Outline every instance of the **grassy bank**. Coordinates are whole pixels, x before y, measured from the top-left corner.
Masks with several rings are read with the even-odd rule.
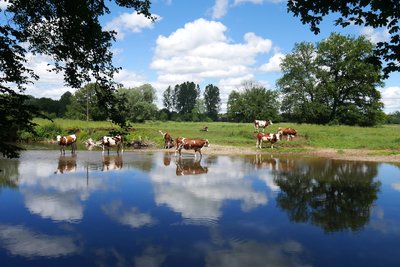
[[[294,141],[286,142],[286,140],[281,141],[278,146],[281,150],[294,151],[301,150],[310,147],[321,148],[348,149],[362,149],[383,150],[400,151],[400,126],[387,125],[375,127],[333,126],[286,123],[276,123],[266,128],[265,132],[276,132],[279,127],[294,127],[298,132],[298,136]],[[128,141],[137,140],[142,140],[159,147],[162,145],[162,137],[158,131],[169,131],[174,138],[180,136],[206,138],[213,144],[228,146],[244,147],[255,146],[254,129],[252,123],[237,123],[215,122],[208,123],[202,122],[175,122],[147,121],[146,123],[134,124],[132,128],[124,138]],[[38,119],[34,121],[38,124],[37,129],[41,134],[40,138],[45,139],[55,139],[56,134],[67,134],[69,131],[80,130],[78,137],[82,142],[89,138],[99,140],[102,136],[106,135],[113,130],[119,130],[119,127],[109,122],[90,122],[74,120],[68,120],[58,119],[53,122]],[[205,126],[209,126],[209,132],[201,131]]]

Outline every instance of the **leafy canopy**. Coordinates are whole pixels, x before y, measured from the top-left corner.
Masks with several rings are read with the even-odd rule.
[[[111,12],[107,6],[112,1],[95,0],[13,0],[1,14],[0,35],[0,92],[3,103],[0,107],[0,113],[6,120],[1,120],[2,136],[0,143],[0,151],[3,155],[11,157],[17,156],[20,149],[14,145],[10,145],[9,140],[15,139],[15,128],[33,131],[31,118],[37,115],[35,109],[21,101],[23,93],[27,84],[40,78],[26,64],[29,53],[46,55],[52,58],[52,71],[64,73],[65,84],[77,89],[91,81],[95,81],[101,89],[96,91],[100,105],[106,107],[112,120],[122,126],[126,125],[124,119],[119,115],[112,92],[116,85],[113,79],[115,73],[120,69],[112,65],[112,53],[110,49],[116,33],[112,31],[104,31],[100,24],[100,17]],[[155,20],[150,11],[150,0],[113,0],[118,6],[132,8],[149,19]],[[6,109],[10,106],[18,106],[21,114],[26,113],[23,119]]]
[[[332,33],[329,38],[319,43],[315,46],[310,43],[301,43],[296,45],[292,52],[286,56],[281,65],[283,75],[277,82],[277,86],[282,94],[282,103],[281,110],[287,118],[294,121],[320,124],[333,123],[368,126],[375,125],[383,119],[381,96],[376,87],[383,85],[381,78],[381,69],[371,63],[369,59],[374,45],[363,37],[355,39],[350,37]]]
[[[399,23],[400,15],[400,1],[396,0],[349,0],[345,1],[341,0],[317,1],[313,0],[288,0],[287,7],[288,11],[293,13],[295,16],[299,16],[303,24],[309,24],[312,31],[316,34],[320,33],[319,25],[325,16],[331,13],[339,14],[339,18],[335,20],[335,24],[344,27],[354,24],[368,26],[375,28],[385,28],[390,35],[390,40],[378,42],[375,50],[375,64],[381,64],[380,57],[388,63],[383,69],[386,79],[391,72],[400,71],[400,51],[399,47],[400,43],[400,37],[399,33],[400,27]]]

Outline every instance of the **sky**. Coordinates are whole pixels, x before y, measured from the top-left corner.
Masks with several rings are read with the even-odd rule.
[[[334,15],[326,16],[320,26],[321,30],[318,35],[313,34],[308,25],[303,25],[299,18],[287,12],[286,0],[203,0],[199,1],[177,0],[152,0],[151,13],[157,17],[156,22],[152,23],[134,10],[118,7],[111,1],[104,1],[110,7],[111,13],[101,18],[104,29],[117,31],[117,40],[113,43],[114,65],[123,68],[114,78],[128,89],[148,83],[153,86],[157,94],[157,107],[162,108],[162,93],[168,88],[187,81],[199,83],[202,95],[207,84],[219,86],[222,103],[220,112],[226,112],[226,103],[231,90],[238,90],[244,81],[255,81],[264,85],[267,89],[276,90],[276,81],[282,76],[279,65],[285,54],[291,53],[296,43],[305,42],[319,43],[334,32],[357,37],[363,34],[373,42],[388,40],[389,36],[385,29],[373,29],[369,27],[351,26],[343,28],[334,25]],[[50,59],[46,57],[29,55],[28,65],[40,76],[40,80],[33,85],[29,85],[26,93],[38,97],[47,97],[57,100],[67,91],[74,93],[76,89],[65,87],[62,74],[51,73],[47,71]],[[382,88],[376,88],[381,92],[385,113],[400,111],[400,72],[390,74]],[[4,1],[0,1],[0,7],[4,7]]]

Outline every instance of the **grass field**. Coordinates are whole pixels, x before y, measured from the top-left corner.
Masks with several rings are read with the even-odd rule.
[[[264,132],[277,132],[278,127],[290,127],[295,128],[298,132],[298,137],[294,140],[289,142],[283,141],[279,142],[279,147],[284,150],[291,151],[300,150],[309,147],[321,148],[348,149],[357,149],[390,150],[394,153],[400,153],[400,125],[386,125],[374,127],[338,126],[286,123],[276,123],[266,128]],[[215,144],[229,146],[244,147],[255,146],[254,129],[252,123],[202,122],[176,122],[148,121],[144,123],[133,124],[132,129],[125,137],[126,141],[141,140],[161,147],[163,141],[159,130],[170,132],[173,138],[181,136],[195,138],[207,138],[211,144]],[[53,123],[47,120],[37,119],[38,128],[43,127],[61,129],[62,134],[66,134],[68,130],[75,129],[81,130],[78,136],[81,141],[90,138],[98,140],[112,129],[118,130],[118,127],[110,122],[97,122],[72,120],[56,119]],[[209,129],[209,132],[200,131],[207,125]]]

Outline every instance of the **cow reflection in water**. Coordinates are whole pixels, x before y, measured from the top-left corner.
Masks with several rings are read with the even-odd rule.
[[[102,171],[118,170],[123,168],[123,160],[121,155],[107,155],[103,156],[103,161]]]
[[[254,164],[256,170],[257,169],[269,169],[274,171],[285,172],[290,172],[294,170],[295,164],[295,160],[291,158],[282,158],[284,157],[275,158],[271,155],[256,154],[254,158],[252,163]]]
[[[174,152],[165,152],[163,158],[163,159],[164,166],[169,166],[171,162],[171,157],[173,153]]]
[[[70,156],[61,155],[59,158],[57,170],[56,169],[55,174],[59,173],[74,172],[75,172],[77,167],[76,160],[76,154],[73,154]]]
[[[208,172],[208,168],[206,167],[201,166],[201,159],[196,160],[198,159],[189,158],[185,159],[179,158],[179,159],[175,161],[176,165],[176,175],[178,176],[193,175],[203,174]]]

